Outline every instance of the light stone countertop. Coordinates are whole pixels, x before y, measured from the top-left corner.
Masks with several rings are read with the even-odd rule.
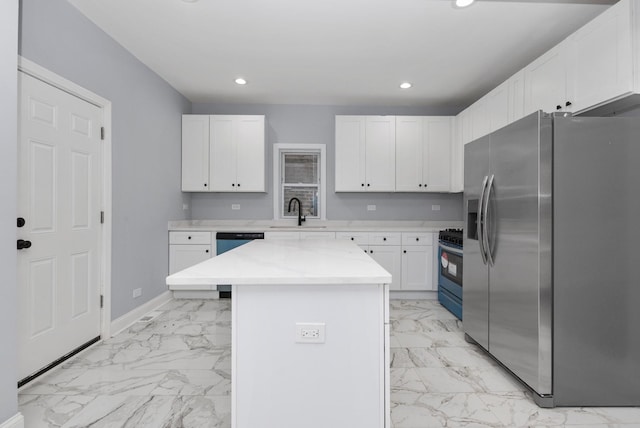
[[[289,231],[330,231],[339,232],[343,231],[356,232],[376,232],[380,231],[393,232],[436,232],[449,228],[463,228],[464,221],[338,221],[332,220],[326,221],[312,220],[304,221],[303,226],[297,226],[296,220],[180,220],[168,222],[168,231],[199,231],[234,232],[266,232]]]
[[[354,243],[344,240],[321,239],[317,240],[255,240],[167,277],[166,282],[169,286],[191,285],[242,284],[279,284],[283,285],[300,284],[374,284],[391,283],[392,275],[375,262]]]

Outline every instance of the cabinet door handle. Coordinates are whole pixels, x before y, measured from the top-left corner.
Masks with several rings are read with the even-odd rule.
[[[419,184],[419,187],[422,187],[422,184]]]
[[[363,187],[366,185],[363,183],[360,185]]]
[[[416,237],[416,241],[419,241],[419,237]]]
[[[235,183],[232,183],[232,187],[235,187]]]
[[[427,186],[427,184],[424,184],[425,189]]]
[[[370,254],[373,254],[373,250],[369,250]]]
[[[368,182],[367,187],[370,187],[370,184]]]
[[[207,187],[207,183],[204,183],[204,187]]]
[[[204,252],[209,253],[209,250],[208,249]]]
[[[19,250],[26,249],[30,248],[32,244],[31,241],[19,239],[17,241],[17,249]]]
[[[188,240],[191,240],[193,238],[190,236],[188,236]]]
[[[565,104],[566,107],[568,107],[572,105],[573,104],[569,101],[568,100]]]
[[[561,110],[562,108],[562,106],[561,105],[557,105],[556,108],[557,110]]]
[[[404,252],[406,255],[407,251],[408,250],[403,250],[403,254]]]
[[[24,218],[20,217],[18,217],[17,220],[17,227],[20,228],[24,226],[26,222]]]
[[[354,237],[349,238],[353,241],[354,241]]]
[[[240,183],[239,184],[238,182],[237,187],[240,187]]]
[[[385,237],[383,237],[383,241],[386,241],[388,239]]]

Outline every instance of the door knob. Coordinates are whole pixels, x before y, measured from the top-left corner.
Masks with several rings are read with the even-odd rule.
[[[17,241],[17,249],[19,250],[26,249],[30,248],[32,244],[31,241],[19,239]]]
[[[17,220],[17,227],[20,228],[24,226],[26,222],[24,218],[20,217],[18,217]]]

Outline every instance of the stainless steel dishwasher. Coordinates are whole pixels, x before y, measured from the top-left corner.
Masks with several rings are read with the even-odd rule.
[[[264,232],[218,232],[216,235],[216,255],[219,255],[256,239],[264,239]],[[231,298],[231,284],[219,284],[217,287],[220,298]]]

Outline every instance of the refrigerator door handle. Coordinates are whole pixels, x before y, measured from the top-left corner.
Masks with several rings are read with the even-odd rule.
[[[489,177],[485,176],[482,183],[480,198],[478,205],[478,225],[477,229],[478,237],[478,241],[480,252],[482,259],[484,265],[487,265],[487,257],[486,250],[484,244],[484,220],[482,206],[483,208],[483,202],[485,198],[487,183]]]
[[[483,201],[485,205],[482,207],[483,215],[482,213],[483,220],[482,224],[484,229],[482,233],[483,243],[484,249],[485,247],[486,256],[489,266],[493,266],[494,264],[493,256],[491,252],[490,241],[489,242],[490,233],[488,217],[488,213],[490,197],[491,193],[493,187],[494,175],[491,175],[487,184],[486,189],[486,193]]]

